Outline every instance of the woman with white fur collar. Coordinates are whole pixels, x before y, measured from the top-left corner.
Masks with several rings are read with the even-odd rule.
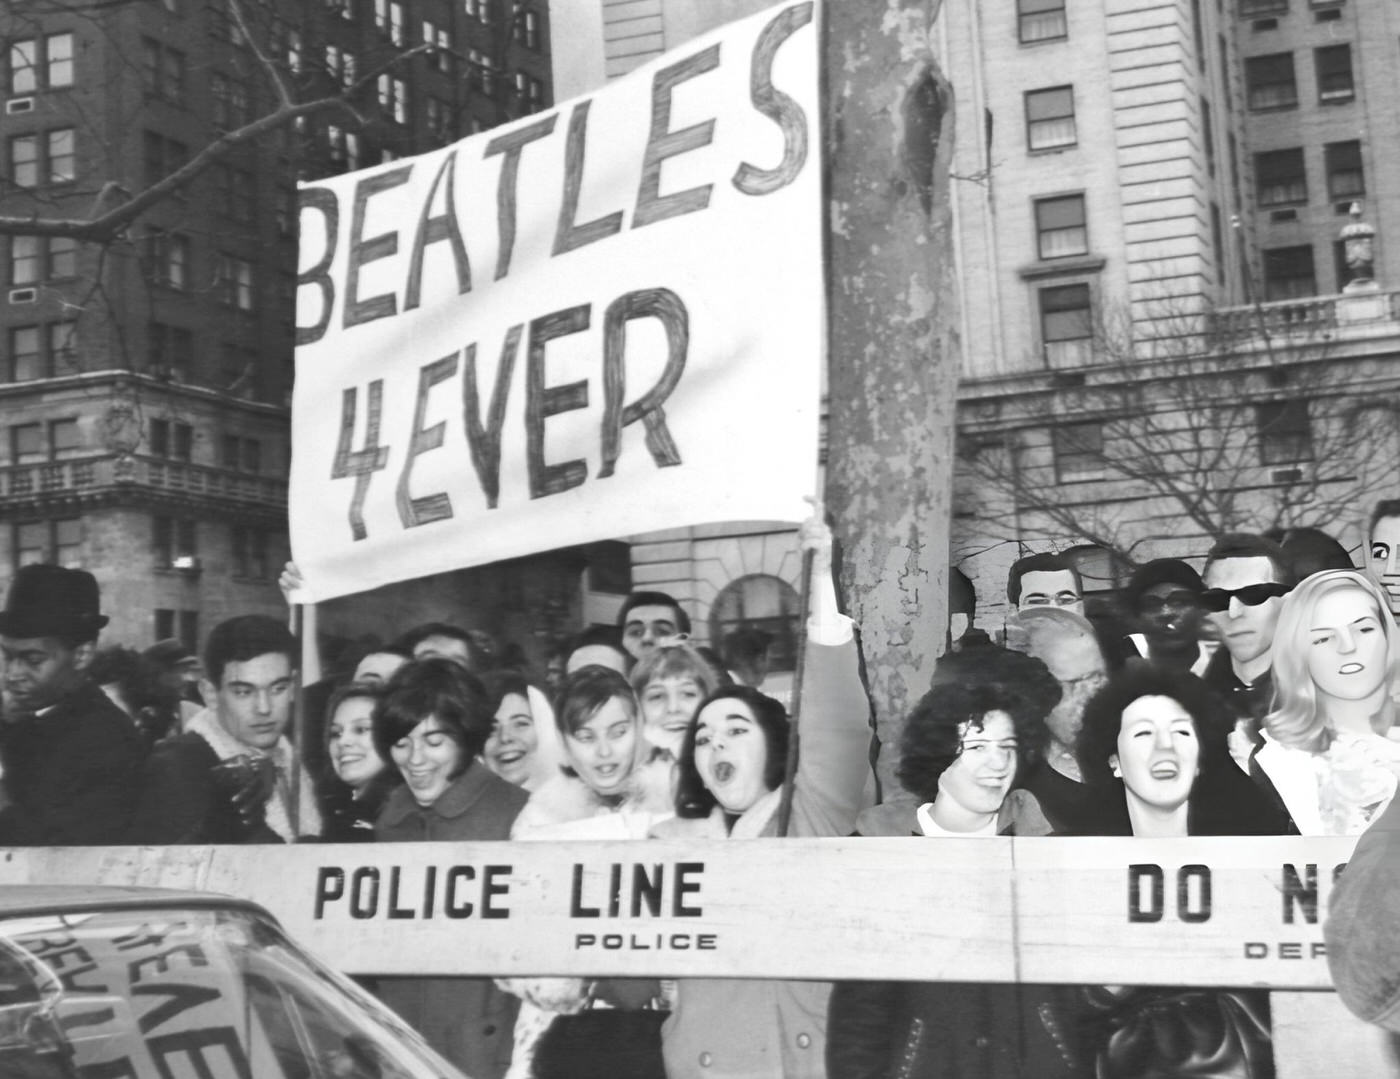
[[[555,701],[555,721],[564,746],[565,766],[535,790],[513,826],[512,839],[548,840],[645,838],[652,827],[671,815],[671,761],[654,756],[644,735],[638,703],[624,675],[593,664],[568,675]],[[559,977],[503,979],[496,984],[523,998],[514,1033],[514,1053],[507,1079],[548,1079],[552,1076],[606,1075],[611,1079],[663,1079],[658,1035],[661,1013],[647,1006],[660,991],[657,981],[636,979],[597,981]]]

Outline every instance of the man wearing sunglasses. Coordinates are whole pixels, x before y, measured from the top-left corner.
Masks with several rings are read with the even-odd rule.
[[[1292,565],[1283,547],[1259,535],[1235,533],[1222,536],[1208,554],[1203,579],[1207,589],[1200,596],[1208,621],[1222,645],[1207,667],[1203,679],[1225,698],[1238,719],[1245,722],[1236,728],[1252,741],[1257,741],[1259,723],[1271,705],[1272,685],[1270,670],[1273,637],[1283,598],[1294,584]]]

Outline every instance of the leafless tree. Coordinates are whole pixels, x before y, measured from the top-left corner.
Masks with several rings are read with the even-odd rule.
[[[959,487],[967,510],[978,518],[975,533],[984,546],[1007,540],[1062,547],[1094,543],[1135,564],[1144,546],[1171,537],[1217,537],[1227,532],[1311,526],[1334,534],[1392,485],[1396,469],[1399,365],[1349,350],[1336,320],[1336,301],[1302,301],[1228,313],[1231,317],[1186,313],[1155,318],[1150,331],[1105,319],[1094,327],[1092,350],[1098,364],[1063,374],[1037,410],[1011,419],[980,416],[975,405],[959,418]]]

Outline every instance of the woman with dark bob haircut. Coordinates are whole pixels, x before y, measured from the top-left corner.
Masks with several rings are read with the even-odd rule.
[[[1085,782],[1101,792],[1099,824],[1092,834],[1106,835],[1163,834],[1206,835],[1284,834],[1288,818],[1230,758],[1226,738],[1234,723],[1227,707],[1198,677],[1144,662],[1127,666],[1112,676],[1087,704],[1076,753]],[[1170,814],[1178,823],[1167,823]]]
[[[695,710],[696,716],[713,702],[731,699],[747,704],[762,735],[766,752],[762,783],[769,791],[780,788],[785,778],[790,723],[786,710],[780,702],[749,686],[735,684],[718,688],[703,699]],[[695,762],[696,738],[700,728],[694,722],[687,728],[677,766],[676,813],[683,818],[707,818],[719,802],[701,778]]]
[[[375,748],[402,773],[405,783],[390,794],[375,826],[375,839],[390,841],[484,841],[509,839],[512,824],[528,798],[527,792],[492,773],[478,758],[492,729],[492,711],[479,681],[451,660],[432,658],[408,663],[392,675],[373,714]],[[430,1045],[468,1075],[502,1079],[510,1062],[516,1001],[487,978],[408,977],[379,979],[379,997],[424,1036]]]

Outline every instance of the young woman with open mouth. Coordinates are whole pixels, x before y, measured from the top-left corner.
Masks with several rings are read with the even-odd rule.
[[[1400,758],[1394,694],[1400,682],[1400,639],[1384,593],[1363,573],[1352,570],[1324,570],[1308,577],[1283,599],[1271,649],[1275,707],[1263,719],[1265,742],[1253,760],[1278,793],[1301,834],[1358,835],[1382,813],[1396,793]]]
[[[814,550],[811,609],[807,627],[806,677],[798,719],[801,753],[792,782],[787,836],[849,836],[865,803],[870,741],[869,708],[859,677],[852,622],[838,612],[831,576],[831,534],[818,514],[803,527],[802,544]],[[747,1079],[814,1079],[825,1075],[826,1013],[830,982],[714,979],[683,979],[678,982],[675,1003],[662,1031],[667,1077],[743,1076]],[[652,833],[661,838],[757,838],[783,835],[779,821],[787,763],[789,719],[781,704],[748,686],[720,687],[700,704],[681,748],[677,782],[677,818],[659,825]]]
[[[564,747],[565,766],[533,792],[512,831],[513,840],[645,839],[652,827],[672,814],[670,761],[653,757],[643,733],[640,711],[630,685],[620,672],[591,664],[567,675],[555,702],[555,723]],[[653,979],[554,978],[505,978],[497,984],[523,999],[514,1032],[514,1053],[508,1079],[664,1079],[660,1054],[659,1025],[665,1014],[656,1007],[661,986]]]

